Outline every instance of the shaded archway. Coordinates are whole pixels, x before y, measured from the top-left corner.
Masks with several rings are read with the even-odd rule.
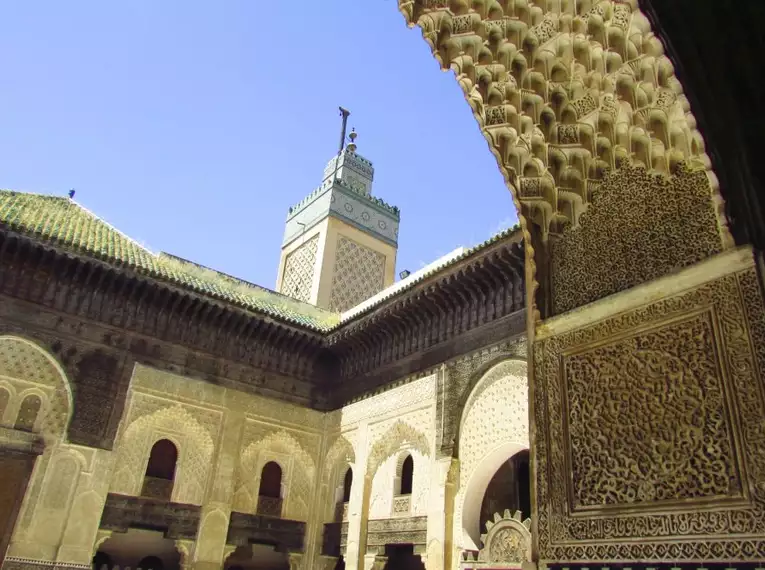
[[[522,520],[530,518],[531,513],[529,469],[529,450],[522,450],[511,457],[501,465],[491,479],[488,484],[481,503],[479,528],[483,531],[486,527],[486,523],[494,520],[495,514],[502,514],[507,510],[512,513],[519,512]]]
[[[469,550],[478,550],[483,529],[481,525],[481,507],[490,482],[503,465],[516,454],[529,449],[528,410],[528,386],[526,362],[515,359],[506,359],[495,364],[474,381],[472,391],[467,395],[461,415],[457,444],[460,462],[459,484],[454,502],[454,540],[456,546]]]
[[[267,544],[254,543],[244,546],[239,546],[225,559],[223,566],[223,570],[290,570],[290,565],[287,553],[277,551],[273,545]]]
[[[124,568],[128,567],[145,570],[180,570],[181,556],[174,541],[165,537],[162,532],[131,528],[125,533],[114,533],[100,545],[93,561],[94,567],[97,562],[107,562],[114,567]],[[96,570],[102,570],[99,566]]]

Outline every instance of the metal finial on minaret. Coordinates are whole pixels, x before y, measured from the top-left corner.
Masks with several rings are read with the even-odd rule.
[[[348,150],[355,153],[357,146],[355,143],[355,139],[356,139],[358,135],[355,131],[355,128],[352,128],[352,130],[348,137],[350,142],[347,146]]]
[[[350,115],[350,111],[347,110],[342,107],[339,107],[339,110],[342,117],[342,126],[338,156],[342,153],[345,143],[347,123],[348,116]]]

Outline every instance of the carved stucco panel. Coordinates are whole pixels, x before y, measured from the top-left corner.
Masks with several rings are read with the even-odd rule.
[[[648,18],[639,9],[638,2],[536,2],[477,3],[469,13],[454,12],[452,3],[440,1],[399,0],[399,8],[410,25],[419,25],[425,40],[443,69],[452,69],[514,198],[527,239],[526,223],[537,225],[544,236],[564,233],[568,227],[576,228],[582,215],[590,215],[597,206],[592,198],[607,175],[631,161],[655,172],[672,173],[683,169],[683,162],[705,179],[704,210],[675,197],[660,206],[665,194],[658,187],[641,201],[623,206],[662,213],[656,225],[659,233],[672,234],[670,251],[675,240],[683,241],[681,260],[672,260],[671,266],[684,265],[698,254],[708,255],[719,248],[707,248],[709,231],[717,234],[717,244],[730,245],[718,182],[682,86]],[[580,296],[561,301],[564,306],[573,307],[583,296],[603,294],[610,287],[611,275],[601,273],[611,262],[599,243],[582,258],[594,261],[579,266],[578,271],[598,292],[558,286],[563,295]],[[641,248],[615,252],[624,262],[641,253]],[[584,275],[589,269],[606,278],[605,288]],[[648,226],[642,234],[652,244],[663,242]],[[700,223],[704,225],[698,245],[691,242]],[[621,237],[630,234],[630,227],[614,227]],[[536,281],[534,263],[529,266],[531,280]],[[606,239],[609,244],[619,246],[619,239]]]
[[[481,380],[476,381],[476,375],[487,365],[507,359],[525,360],[527,356],[527,345],[525,337],[519,337],[511,340],[488,348],[459,359],[447,365],[446,381],[439,405],[443,409],[438,412],[437,420],[439,424],[438,441],[439,451],[442,455],[449,456],[455,453],[454,447],[457,442],[460,421],[464,416],[464,409],[471,391]]]
[[[372,477],[377,470],[387,459],[403,450],[415,450],[425,456],[431,456],[431,443],[423,433],[410,425],[405,421],[398,419],[391,424],[381,437],[368,440],[371,445],[369,452],[367,466],[367,474]]]
[[[460,477],[460,487],[464,488],[477,465],[485,455],[503,443],[510,441],[522,444],[528,447],[529,438],[528,419],[528,381],[525,362],[510,360],[499,364],[486,373],[474,390],[464,409],[459,441]]]
[[[338,240],[331,287],[329,307],[332,311],[343,312],[370,298],[383,289],[386,257],[382,254],[342,236]]]
[[[241,512],[255,512],[262,469],[268,461],[276,461],[282,469],[282,485],[285,492],[284,516],[289,519],[307,521],[310,513],[316,474],[316,464],[313,458],[300,443],[293,433],[285,430],[272,431],[263,437],[252,440],[253,434],[262,433],[265,428],[256,422],[249,422],[246,430],[249,443],[242,449],[234,502],[234,509]]]
[[[365,399],[345,406],[342,410],[341,420],[342,426],[351,426],[364,419],[369,420],[397,412],[403,407],[410,407],[420,403],[425,404],[433,402],[435,397],[435,385],[436,375],[434,374],[411,382]]]
[[[718,253],[723,250],[723,241],[717,220],[708,180],[704,170],[678,169],[673,177],[648,172],[645,168],[625,166],[606,175],[593,199],[590,209],[581,216],[579,226],[568,230],[552,244],[552,273],[553,313],[559,314],[672,272]],[[651,198],[660,195],[660,200]]]
[[[70,418],[72,407],[72,397],[70,385],[63,370],[54,358],[36,344],[25,339],[11,336],[0,336],[0,384],[7,390],[8,398],[5,404],[5,415],[0,410],[0,424],[12,426],[15,422],[24,400],[28,395],[37,395],[41,400],[41,405],[34,423],[34,431],[41,433],[49,444],[63,439]]]
[[[765,534],[765,463],[761,458],[763,394],[752,348],[755,335],[763,330],[762,300],[755,288],[742,286],[754,273],[754,269],[719,279],[683,293],[592,325],[540,341],[535,347],[537,425],[541,427],[536,441],[539,557],[549,560],[688,560],[748,560],[765,557],[765,541],[753,537]],[[673,504],[690,498],[695,502],[681,510]],[[587,391],[582,384],[583,374],[589,375]],[[689,477],[697,482],[685,486],[680,482]],[[627,436],[634,445],[622,445]]]
[[[584,509],[624,506],[656,508],[658,502],[690,499],[743,497],[743,490],[724,378],[720,375],[714,314],[710,309],[677,320],[660,324],[636,335],[583,350],[563,353],[564,436],[576,444],[576,453],[567,445],[565,457],[573,478],[569,488],[570,509],[574,512]]]
[[[285,261],[284,272],[281,288],[281,292],[301,301],[309,301],[313,284],[319,239],[318,235],[307,241],[288,255]]]
[[[527,364],[523,361],[511,359],[499,362],[483,374],[466,400],[459,432],[459,479],[455,498],[454,533],[455,545],[473,549],[479,547],[480,529],[479,525],[480,505],[487,487],[496,470],[514,454],[529,447],[529,425]]]
[[[152,446],[160,439],[168,439],[175,444],[179,451],[173,494],[173,501],[200,505],[203,501],[214,455],[214,443],[220,432],[222,420],[222,412],[173,404],[164,399],[134,392],[125,429],[118,442],[115,471],[111,485],[111,492],[132,495],[140,494],[144,474]]]

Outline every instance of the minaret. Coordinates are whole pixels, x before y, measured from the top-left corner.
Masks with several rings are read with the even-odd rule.
[[[277,280],[277,290],[286,295],[335,311],[341,312],[351,308],[371,297],[393,283],[394,277],[400,215],[397,207],[390,206],[371,194],[374,171],[372,163],[357,153],[355,128],[350,134],[346,145],[346,125],[349,112],[341,107],[342,125],[339,152],[327,163],[322,184],[298,204],[290,209],[287,219]]]

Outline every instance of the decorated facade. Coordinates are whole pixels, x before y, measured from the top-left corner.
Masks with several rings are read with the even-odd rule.
[[[683,91],[683,82],[701,85],[685,42],[674,48],[661,33],[661,16],[672,22],[673,9],[635,0],[579,2],[399,0],[407,24],[418,26],[442,68],[453,70],[515,200],[521,225],[392,284],[399,211],[371,195],[373,166],[349,144],[329,164],[320,188],[289,212],[276,293],[173,256],[148,251],[70,199],[4,191],[0,193],[0,551],[3,569],[74,568],[213,569],[552,568],[756,568],[765,560],[765,471],[763,435],[765,361],[762,236],[747,148],[701,137],[715,111],[735,118],[735,105],[714,107],[703,94]],[[679,79],[674,68],[683,62],[691,72]]]

